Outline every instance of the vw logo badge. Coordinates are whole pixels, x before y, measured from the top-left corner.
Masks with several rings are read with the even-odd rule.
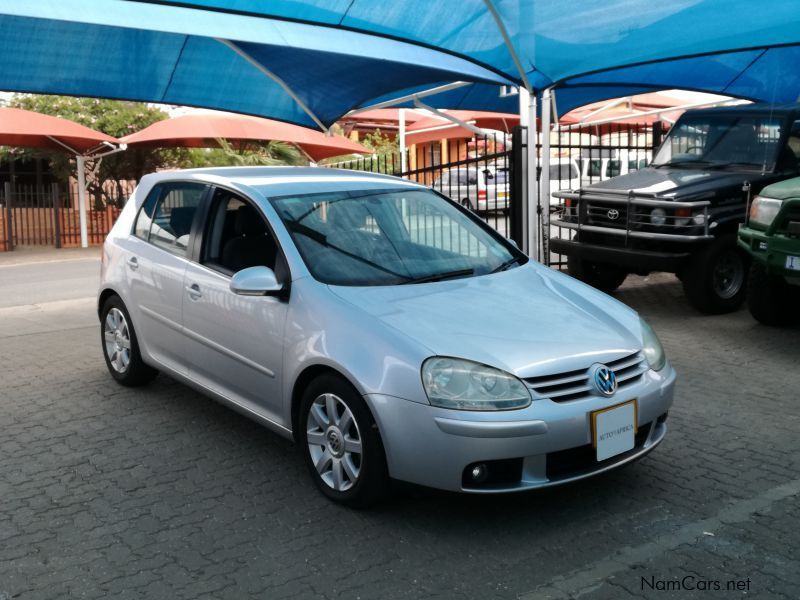
[[[617,389],[617,381],[614,373],[611,369],[604,365],[599,365],[594,369],[593,380],[594,384],[598,391],[603,395],[609,397],[614,395]]]
[[[616,220],[618,219],[620,215],[619,210],[615,209],[609,209],[607,213],[607,217],[611,220]]]

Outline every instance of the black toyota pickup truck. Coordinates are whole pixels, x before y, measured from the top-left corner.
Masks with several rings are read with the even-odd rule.
[[[564,201],[551,220],[551,226],[561,227],[561,236],[550,239],[550,250],[567,256],[569,274],[605,291],[615,290],[629,273],[646,274],[652,271],[676,272],[691,303],[703,312],[720,313],[737,309],[744,299],[749,256],[736,246],[738,224],[744,221],[749,199],[770,183],[798,175],[800,166],[800,104],[777,106],[755,104],[687,111],[672,128],[647,168],[585,187],[580,191],[554,193]]]

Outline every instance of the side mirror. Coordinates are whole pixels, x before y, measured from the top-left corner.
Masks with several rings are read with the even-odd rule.
[[[249,296],[272,296],[277,295],[283,292],[284,286],[278,282],[275,274],[273,270],[265,266],[254,266],[238,271],[233,276],[230,283],[230,288],[232,292],[238,295]]]
[[[515,240],[514,240],[510,238],[506,238],[506,241],[519,251],[519,247]]]

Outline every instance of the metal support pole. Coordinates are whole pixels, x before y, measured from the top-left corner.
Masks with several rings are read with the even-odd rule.
[[[541,205],[540,222],[541,220],[542,261],[546,265],[550,265],[549,248],[550,231],[549,227],[551,194],[550,193],[550,166],[551,160],[550,137],[551,130],[552,92],[551,87],[543,91],[541,112],[542,138],[541,175],[539,180]]]
[[[62,248],[61,237],[60,210],[59,193],[58,183],[53,182],[51,185],[51,194],[53,205],[53,225],[55,248]]]
[[[398,139],[400,156],[400,166],[401,174],[407,172],[406,128],[406,116],[405,109],[400,108],[398,112],[399,114],[398,119],[399,135]]]
[[[85,157],[84,156],[76,155],[78,184],[79,206],[80,236],[82,248],[88,248],[87,216],[86,199]]]
[[[14,236],[13,232],[14,226],[13,221],[12,198],[13,194],[11,182],[5,182],[4,188],[6,203],[6,225],[7,245],[6,247],[8,251],[14,250]]]
[[[519,90],[520,114],[520,123],[528,128],[528,146],[523,173],[525,180],[525,198],[523,215],[525,226],[523,230],[524,236],[523,250],[534,260],[539,260],[539,215],[537,210],[539,202],[539,197],[537,181],[538,155],[538,138],[537,101],[535,93],[531,94],[521,86]]]

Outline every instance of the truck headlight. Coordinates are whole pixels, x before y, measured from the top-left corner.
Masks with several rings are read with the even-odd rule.
[[[422,364],[422,377],[424,388],[431,405],[451,409],[481,411],[491,411],[517,409],[529,406],[531,402],[531,396],[526,386],[516,377],[501,370],[468,360],[446,357],[431,357]]]
[[[658,226],[664,225],[666,222],[666,211],[662,208],[656,208],[651,211],[650,215],[650,219],[652,224]]]
[[[647,361],[651,368],[657,371],[662,369],[666,363],[666,358],[665,353],[659,339],[651,327],[642,319],[640,319],[643,342],[643,351]]]
[[[757,196],[753,200],[750,209],[750,222],[755,223],[764,227],[768,227],[771,225],[778,213],[782,204],[781,200]]]

